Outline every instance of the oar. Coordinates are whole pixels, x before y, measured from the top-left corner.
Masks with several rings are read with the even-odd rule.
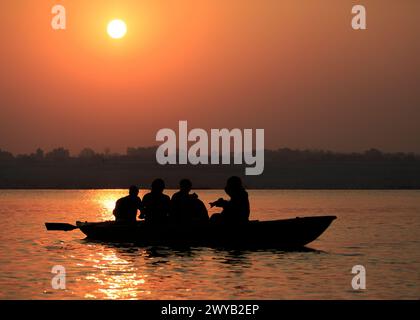
[[[76,226],[68,223],[50,223],[46,222],[45,225],[47,230],[50,231],[71,231],[75,229],[76,229],[80,228]]]

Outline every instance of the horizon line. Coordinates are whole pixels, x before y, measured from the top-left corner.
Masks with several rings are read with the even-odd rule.
[[[135,147],[127,146],[125,152],[112,152],[110,148],[106,148],[102,151],[98,151],[90,147],[81,148],[79,152],[71,152],[71,150],[63,146],[55,147],[45,150],[40,147],[36,148],[35,151],[24,153],[14,153],[0,147],[0,153],[12,155],[13,157],[26,156],[33,156],[41,152],[44,156],[51,152],[58,151],[68,152],[68,157],[80,157],[83,152],[90,153],[95,156],[130,156],[129,152],[146,151],[156,149],[160,146],[156,145],[153,145],[151,146],[139,146]],[[399,154],[408,155],[420,156],[420,152],[412,151],[384,151],[378,148],[371,147],[362,151],[335,151],[330,149],[314,148],[301,148],[280,147],[276,148],[263,148],[264,152],[278,152],[282,151],[297,152],[321,153],[337,155],[353,155],[357,154],[360,155],[369,153],[373,153],[385,155],[395,155]],[[232,150],[229,155],[236,154]],[[257,149],[253,149],[252,153],[256,152]],[[219,151],[219,155],[221,156],[224,154]],[[211,157],[211,152],[206,155]],[[181,149],[177,148],[177,154]],[[245,152],[241,152],[242,155]]]

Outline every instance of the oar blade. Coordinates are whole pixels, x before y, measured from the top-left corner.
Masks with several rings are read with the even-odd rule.
[[[49,231],[71,231],[78,228],[78,227],[68,223],[47,223],[49,222],[45,223],[46,229]]]

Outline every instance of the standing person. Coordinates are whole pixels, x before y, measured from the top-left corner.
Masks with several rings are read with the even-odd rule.
[[[139,188],[133,184],[129,189],[129,195],[125,197],[121,198],[116,201],[115,209],[113,210],[113,214],[117,222],[136,222],[137,210],[142,210],[142,201],[138,196],[139,192]]]
[[[192,182],[187,179],[182,179],[179,184],[180,190],[173,195],[171,199],[171,206],[170,217],[171,221],[175,222],[184,223],[203,223],[209,220],[207,209],[202,201],[198,199],[198,195],[195,193],[191,194],[190,192],[192,188]]]
[[[250,210],[250,206],[248,196],[248,194],[243,186],[240,178],[235,176],[231,176],[227,181],[225,189],[226,194],[230,196],[230,200],[226,200],[221,198],[214,202],[210,203],[211,207],[215,207],[213,206],[224,208],[220,214],[215,214],[211,217],[211,221],[218,221],[230,223],[241,223],[249,221]]]
[[[141,218],[144,218],[146,222],[159,223],[163,223],[167,222],[170,208],[170,196],[163,194],[165,187],[165,182],[161,179],[155,179],[152,183],[151,187],[151,191],[143,197],[143,208]]]

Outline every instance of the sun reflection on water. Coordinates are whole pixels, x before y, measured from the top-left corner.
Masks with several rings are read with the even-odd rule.
[[[115,204],[115,200],[113,199],[105,199],[101,201],[104,209],[105,209],[111,212],[114,208]]]
[[[93,200],[98,204],[101,209],[99,219],[102,220],[114,220],[113,212],[114,207],[115,209],[115,204],[118,199],[126,195],[127,191],[123,190],[95,190],[92,198],[96,200]]]
[[[87,263],[92,263],[92,266],[96,271],[86,276],[85,280],[89,281],[96,289],[94,293],[85,294],[85,298],[90,299],[98,298],[113,299],[136,299],[143,295],[150,295],[151,291],[145,286],[147,285],[146,281],[147,275],[139,273],[138,268],[133,265],[133,261],[129,261],[118,256],[116,251],[110,248],[104,252],[98,252],[99,260],[95,257],[89,256],[85,259]]]
[[[76,264],[79,266],[89,266],[94,269],[83,277],[91,289],[83,295],[87,299],[137,299],[142,296],[151,295],[152,291],[147,282],[148,275],[144,274],[144,270],[138,269],[142,266],[135,263],[138,258],[142,256],[142,251],[132,252],[126,248],[122,250],[116,247],[104,247],[93,244],[87,245],[95,250],[94,252],[85,256],[82,263]],[[115,220],[112,212],[115,207],[115,203],[118,199],[127,195],[127,191],[122,189],[120,190],[90,190],[89,196],[99,209],[96,216],[97,221]]]

